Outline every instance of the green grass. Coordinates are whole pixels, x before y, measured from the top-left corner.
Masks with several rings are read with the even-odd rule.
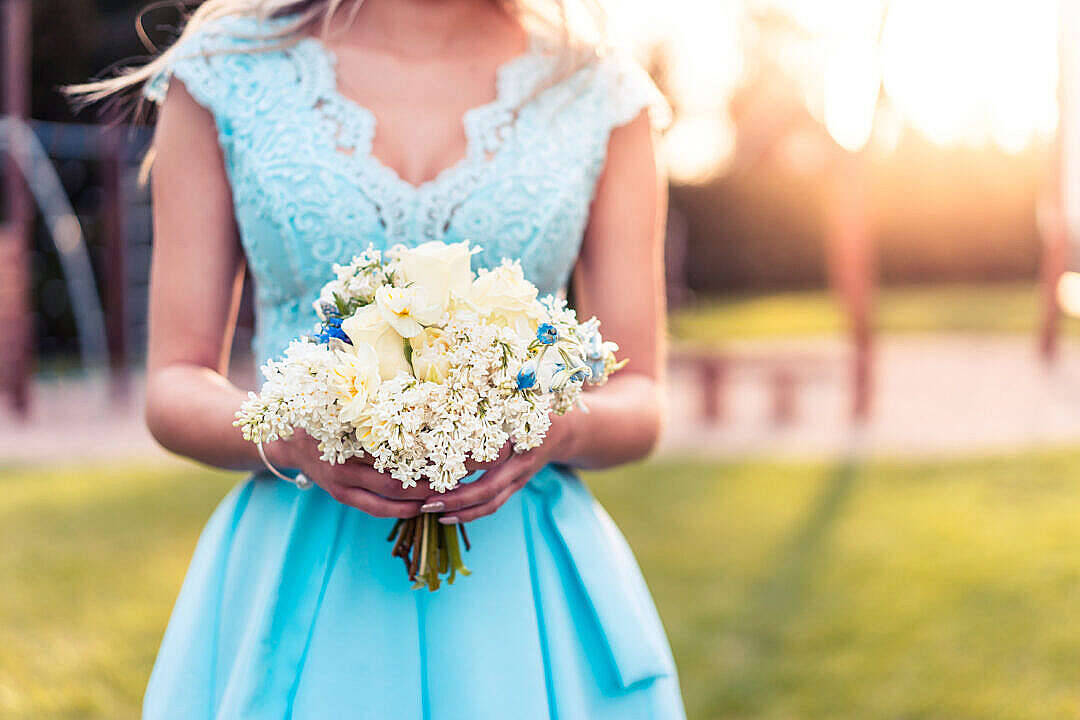
[[[635,547],[672,639],[691,720],[722,718],[942,718],[1073,718],[1080,709],[1080,623],[1075,622],[1080,601],[1080,449],[963,461],[787,464],[661,461],[589,476],[591,483]],[[0,718],[134,718],[157,644],[201,526],[236,476],[171,466],[52,470],[8,469],[0,480]]]
[[[1040,290],[1034,285],[1023,283],[1006,284],[923,286],[884,288],[879,291],[876,302],[875,327],[883,333],[1035,333],[1041,322]],[[709,301],[674,312],[671,319],[672,334],[677,340],[698,343],[720,343],[732,340],[792,336],[828,335],[843,332],[845,324],[842,308],[828,292],[807,291],[729,298]],[[1080,331],[1080,322],[1067,321],[1064,328],[1069,332]]]

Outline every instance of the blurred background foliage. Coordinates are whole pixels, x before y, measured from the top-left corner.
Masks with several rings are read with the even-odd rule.
[[[1035,201],[1047,172],[1048,148],[1037,146],[1017,155],[991,149],[943,148],[910,134],[889,157],[869,157],[866,184],[871,204],[879,210],[873,226],[879,276],[884,285],[953,282],[996,282],[1034,278],[1042,247],[1035,223]],[[823,184],[816,174],[800,175],[769,164],[746,173],[697,184],[674,185],[671,205],[686,218],[688,234],[687,285],[698,294],[713,295],[736,291],[823,287],[826,273],[823,220],[821,216]]]
[[[673,226],[680,230],[678,272],[691,297],[825,287],[826,279],[822,194],[835,145],[803,100],[795,73],[778,60],[773,45],[791,46],[790,35],[803,42],[806,31],[788,17],[760,1],[765,10],[746,11],[742,65],[722,110],[736,146],[731,159],[693,177],[677,172],[672,190]],[[1039,262],[1040,242],[1035,223],[1035,204],[1050,162],[1049,141],[1038,137],[1020,149],[935,143],[911,129],[893,128],[886,152],[872,143],[863,153],[868,204],[876,210],[872,221],[878,273],[884,285],[1032,280]],[[74,112],[57,88],[148,57],[136,35],[134,21],[146,0],[99,0],[73,3],[68,0],[36,0],[34,4],[33,116],[41,120],[93,122],[101,118],[97,110]],[[669,41],[652,43],[642,54],[681,115],[693,115],[689,102],[683,101],[675,68],[681,48]],[[176,7],[162,7],[145,14],[145,27],[155,42],[166,46],[175,36],[181,14]],[[90,219],[95,200],[93,169],[69,167],[62,174],[78,205],[83,185],[92,193],[81,203]],[[63,288],[46,280],[56,276],[45,252],[38,291],[42,304],[63,305]],[[63,350],[71,329],[60,311],[44,313],[56,342],[42,350]],[[769,103],[768,117],[777,129],[755,147],[763,103]],[[717,42],[726,41],[718,29]]]

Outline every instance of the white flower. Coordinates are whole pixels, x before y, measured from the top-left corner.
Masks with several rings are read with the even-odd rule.
[[[367,344],[373,347],[379,360],[379,371],[383,380],[388,380],[400,372],[412,373],[412,369],[406,357],[404,342],[401,336],[387,321],[376,305],[367,305],[342,322],[342,329],[354,344]]]
[[[439,305],[443,312],[449,306],[452,294],[461,297],[466,295],[472,281],[471,261],[472,251],[467,242],[447,244],[433,240],[413,248],[400,250],[396,266],[400,277],[394,280],[400,285],[417,285],[423,288],[431,301]]]
[[[385,432],[385,420],[377,418],[371,407],[367,407],[358,417],[353,424],[355,428],[355,438],[366,451],[374,456],[379,448],[378,438]]]
[[[471,287],[468,301],[477,313],[494,323],[510,327],[523,336],[531,336],[535,331],[542,308],[536,301],[538,292],[535,286],[526,280],[519,262],[505,262],[500,266],[491,270],[481,270]]]
[[[431,297],[423,285],[413,285],[406,287],[381,286],[375,294],[375,305],[384,319],[402,338],[411,338],[420,333],[426,325],[432,325],[438,322],[444,313],[444,307]]]
[[[336,264],[332,267],[336,277],[323,287],[319,297],[313,304],[315,310],[320,319],[325,321],[329,316],[328,310],[332,313],[340,313],[357,304],[366,304],[372,302],[377,288],[387,282],[387,275],[384,269],[382,255],[377,249],[369,248],[345,265]]]
[[[551,350],[544,353],[537,367],[536,375],[540,389],[544,392],[560,392],[570,383],[575,381],[582,382],[588,377],[588,371],[584,363],[575,361],[573,357],[568,355],[564,357],[557,351]],[[568,358],[571,362],[567,363]]]
[[[429,243],[416,249],[397,247],[381,254],[373,249],[336,268],[316,307],[324,323],[343,314],[342,329],[352,343],[303,340],[291,342],[282,359],[269,361],[263,367],[266,383],[240,407],[235,423],[249,442],[267,442],[288,437],[298,428],[316,439],[323,461],[337,464],[368,453],[376,467],[409,488],[424,480],[434,492],[450,491],[467,473],[467,461],[492,462],[508,441],[520,453],[542,444],[549,429],[551,413],[562,414],[579,405],[585,376],[603,379],[622,365],[615,357],[616,345],[602,340],[596,319],[580,323],[565,301],[551,297],[540,300],[517,263],[509,262],[471,278],[468,244]],[[552,324],[538,335],[539,323]]]
[[[449,334],[438,328],[425,328],[422,332],[410,339],[410,343],[412,350],[412,366],[415,376],[420,379],[438,383],[443,383],[449,373],[450,363],[449,352],[451,339]]]
[[[345,349],[334,352],[339,363],[333,368],[331,382],[341,407],[339,415],[342,420],[351,424],[357,422],[364,413],[380,384],[379,364],[375,350],[365,342],[350,346],[345,344]]]

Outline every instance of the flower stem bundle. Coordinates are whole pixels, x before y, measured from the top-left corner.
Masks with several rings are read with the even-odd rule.
[[[251,443],[266,443],[291,436],[299,428],[316,440],[323,460],[334,465],[365,457],[408,489],[423,480],[433,492],[449,492],[468,475],[467,462],[493,463],[506,443],[521,454],[544,442],[552,413],[563,414],[580,405],[584,385],[602,383],[623,364],[615,358],[616,344],[602,340],[596,318],[581,323],[565,302],[550,296],[541,299],[516,262],[504,261],[499,267],[472,272],[470,243],[429,242],[414,248],[396,247],[385,253],[371,248],[345,265],[334,266],[335,275],[313,304],[319,321],[311,335],[292,341],[281,358],[268,361],[261,370],[266,382],[240,408],[235,423]],[[389,537],[394,557],[401,557],[415,586],[434,589],[468,571],[463,562],[458,533],[468,550],[464,527],[446,530],[433,514],[396,523]]]
[[[399,520],[395,523],[387,539],[392,543],[391,555],[403,560],[409,580],[413,582],[414,589],[426,587],[431,591],[438,590],[444,577],[448,584],[453,584],[458,574],[467,576],[471,573],[464,563],[461,550],[461,541],[468,550],[469,542],[464,525],[446,525],[439,523],[437,514],[425,514],[418,517]]]

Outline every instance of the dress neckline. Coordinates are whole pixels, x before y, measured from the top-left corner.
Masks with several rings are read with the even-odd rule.
[[[356,149],[356,155],[366,160],[372,170],[387,183],[396,187],[401,195],[412,196],[420,195],[442,185],[452,179],[490,161],[505,139],[505,130],[515,119],[517,107],[525,101],[538,79],[538,63],[546,62],[545,44],[536,32],[527,30],[527,45],[524,51],[501,62],[495,69],[495,96],[492,100],[465,110],[461,119],[466,141],[465,151],[462,156],[442,169],[433,177],[417,184],[407,180],[394,168],[375,155],[371,149],[379,122],[373,111],[342,91],[338,68],[338,54],[316,36],[307,35],[297,43],[298,47],[310,52],[320,61],[326,77],[325,98],[338,105],[346,121],[366,130],[361,133],[362,145]]]

